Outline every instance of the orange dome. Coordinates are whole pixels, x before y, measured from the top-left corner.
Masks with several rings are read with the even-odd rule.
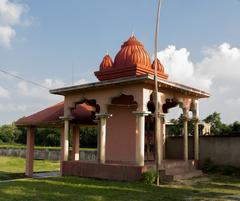
[[[134,66],[138,65],[151,68],[151,62],[150,57],[148,53],[144,48],[144,47],[141,42],[138,41],[135,36],[131,36],[121,47],[121,49],[116,56],[114,62],[113,67],[127,67]]]
[[[109,54],[105,55],[105,56],[102,61],[100,65],[100,71],[108,69],[112,67],[113,66],[113,62]]]
[[[157,70],[162,73],[164,74],[164,67],[161,63],[159,59],[157,59]],[[151,69],[155,69],[155,60],[154,60],[151,67],[153,68]]]

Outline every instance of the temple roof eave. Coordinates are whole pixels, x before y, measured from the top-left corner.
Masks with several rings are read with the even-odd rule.
[[[54,89],[50,90],[50,93],[64,96],[77,91],[79,92],[83,92],[91,90],[96,90],[96,88],[106,88],[115,85],[125,85],[137,83],[143,83],[154,84],[154,76],[149,74],[142,76],[128,77],[110,80],[103,81],[80,85],[78,85],[67,87]],[[164,79],[158,78],[158,82],[160,86],[169,89],[181,92],[185,92],[192,95],[197,97],[198,98],[206,98],[210,97],[210,93],[205,91],[190,87],[186,85],[180,84],[176,82],[171,81]]]

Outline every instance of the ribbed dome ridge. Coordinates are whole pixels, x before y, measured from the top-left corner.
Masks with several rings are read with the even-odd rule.
[[[146,67],[151,67],[151,62],[150,57],[148,53],[144,48],[143,44],[137,40],[135,36],[131,36],[128,40],[129,41],[124,42],[122,46],[121,45],[121,50],[117,53],[116,58],[115,56],[113,67],[129,67],[135,65],[140,65]]]

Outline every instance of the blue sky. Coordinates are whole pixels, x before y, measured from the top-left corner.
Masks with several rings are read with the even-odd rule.
[[[15,32],[8,45],[0,44],[0,68],[37,82],[42,83],[47,79],[57,80],[67,85],[71,84],[72,77],[71,72],[74,68],[74,81],[96,81],[92,71],[97,70],[102,58],[107,50],[113,58],[123,42],[134,32],[138,39],[143,42],[150,55],[153,51],[154,28],[157,0],[140,0],[103,0],[99,1],[95,0],[84,1],[74,0],[53,0],[49,1],[45,0],[38,1],[26,0],[0,0],[0,26],[10,26]],[[209,51],[216,53],[222,44],[227,43],[233,48],[239,50],[240,42],[240,28],[239,24],[240,14],[240,1],[236,0],[165,0],[162,8],[160,37],[159,42],[159,51],[167,50],[168,46],[172,45],[176,48],[175,52],[183,48],[190,54],[188,61],[198,68],[198,63],[204,63],[205,59],[212,56]],[[0,96],[0,110],[4,111],[4,104],[11,104],[12,109],[4,118],[1,114],[0,123],[8,123],[36,111],[57,101],[57,99],[32,97],[15,92],[22,88],[16,87],[21,81],[4,77],[0,81],[0,86],[9,92],[8,97]],[[1,20],[6,14],[1,12],[1,2],[24,6],[17,22],[13,23],[6,20]],[[237,115],[228,116],[229,111],[222,109],[220,103],[214,102],[218,107],[209,110],[207,103],[203,103],[203,116],[210,111],[220,110],[226,116],[222,118],[227,122],[237,120]],[[224,86],[220,77],[216,82],[222,84],[207,86],[210,91]],[[212,98],[215,102],[221,96],[218,94]],[[208,70],[208,66],[201,70],[201,75]],[[37,90],[28,85],[26,90]],[[163,54],[166,60],[170,55]],[[240,97],[232,97],[237,101]],[[20,109],[15,105],[23,105]],[[240,105],[236,110],[240,112]],[[39,93],[48,93],[41,90]]]

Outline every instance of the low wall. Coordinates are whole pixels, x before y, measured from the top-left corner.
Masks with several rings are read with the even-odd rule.
[[[60,158],[60,150],[48,149],[35,149],[34,152],[34,158],[37,160],[59,160]],[[26,151],[24,148],[11,148],[3,147],[5,148],[0,148],[0,155],[3,156],[8,156],[25,157]],[[80,159],[83,160],[93,161],[97,159],[97,151],[95,150],[80,150]]]
[[[217,165],[229,165],[237,167],[240,167],[240,136],[235,137],[221,136],[201,136],[199,140],[200,157],[199,159],[200,167],[201,167],[206,159],[206,158],[210,158],[213,163]],[[183,137],[168,137],[166,141],[166,158],[171,159],[182,159],[183,157]],[[189,159],[193,159],[193,155],[194,151],[193,146],[193,137],[189,137]]]
[[[111,180],[124,181],[137,181],[141,179],[142,175],[142,174],[145,170],[145,168],[143,167],[131,165],[117,164],[119,165],[113,164],[101,164],[92,162],[74,161],[64,161],[63,164],[62,176],[74,176],[89,177],[94,178]]]

